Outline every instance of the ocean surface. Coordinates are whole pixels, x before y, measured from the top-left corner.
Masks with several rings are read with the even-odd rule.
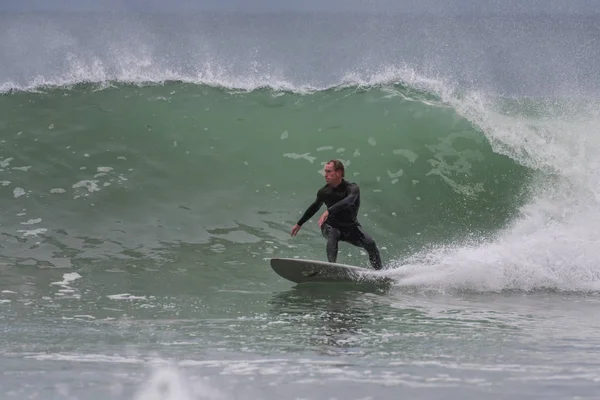
[[[129,400],[254,399],[597,399],[600,383],[600,207],[600,15],[422,15],[169,13],[159,14],[47,13],[5,13],[0,16],[0,389],[2,399]],[[327,259],[316,216],[293,239],[289,232],[324,183],[322,165],[334,157],[345,162],[347,177],[361,186],[360,222],[379,245],[385,267],[380,273],[395,279],[389,288],[366,288],[354,285],[296,285],[277,276],[268,265],[271,257]],[[364,251],[341,242],[338,262],[370,268]]]

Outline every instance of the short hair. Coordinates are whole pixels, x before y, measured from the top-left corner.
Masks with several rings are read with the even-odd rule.
[[[346,176],[345,175],[345,171],[343,163],[339,160],[337,159],[333,159],[329,161],[328,160],[327,164],[333,164],[334,171],[341,171],[342,173],[342,177]]]

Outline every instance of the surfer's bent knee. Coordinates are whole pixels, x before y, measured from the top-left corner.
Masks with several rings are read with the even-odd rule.
[[[341,234],[340,230],[329,225],[328,224],[324,224],[321,226],[321,230],[324,237],[329,239],[330,238],[339,238]]]

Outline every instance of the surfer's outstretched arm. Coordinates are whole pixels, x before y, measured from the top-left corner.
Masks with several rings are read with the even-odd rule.
[[[292,228],[291,235],[295,236],[301,228],[301,226],[313,216],[320,208],[324,202],[319,190],[316,198],[313,202],[307,209],[303,215],[298,221]]]
[[[317,196],[313,203],[309,206],[301,218],[298,220],[297,225],[301,226],[313,216],[321,207],[323,203],[323,200],[319,194],[317,192]]]

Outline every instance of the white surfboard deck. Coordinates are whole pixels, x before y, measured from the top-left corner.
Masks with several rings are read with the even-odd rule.
[[[275,272],[282,277],[290,281],[297,283],[317,282],[342,283],[389,283],[393,281],[389,278],[381,275],[374,270],[350,265],[334,263],[323,261],[302,259],[282,258],[270,258],[270,265]]]

